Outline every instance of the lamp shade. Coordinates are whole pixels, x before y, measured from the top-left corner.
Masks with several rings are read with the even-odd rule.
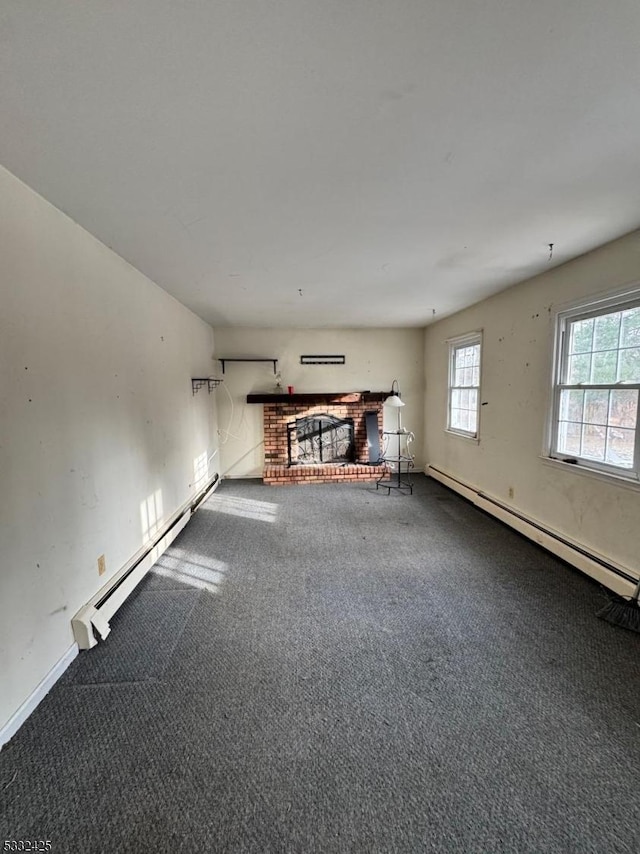
[[[393,394],[385,399],[384,404],[385,405],[398,408],[406,405],[400,398],[397,394]]]

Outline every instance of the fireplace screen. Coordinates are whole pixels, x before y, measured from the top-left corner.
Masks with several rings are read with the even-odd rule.
[[[354,436],[354,425],[352,419],[340,419],[328,414],[320,414],[299,419],[288,425],[288,455],[289,465],[302,464],[336,464],[353,462],[355,453]]]

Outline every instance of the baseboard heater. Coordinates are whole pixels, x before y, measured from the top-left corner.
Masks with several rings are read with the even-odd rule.
[[[72,619],[72,627],[75,639],[80,649],[89,649],[97,645],[98,641],[96,634],[104,641],[110,632],[109,622],[131,593],[190,520],[192,515],[209,495],[219,485],[219,476],[216,474],[194,499],[184,504],[162,527],[152,542],[146,545],[118,572],[109,581],[87,604],[82,607]]]
[[[589,551],[578,543],[572,541],[500,502],[496,499],[433,466],[428,465],[425,470],[427,474],[458,493],[478,507],[492,515],[568,563],[590,576],[611,590],[623,596],[630,596],[638,580],[627,568],[615,564]]]

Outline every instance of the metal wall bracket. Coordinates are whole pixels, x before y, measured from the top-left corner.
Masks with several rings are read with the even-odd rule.
[[[322,364],[329,365],[344,365],[346,361],[345,355],[300,355],[300,364],[305,365],[318,365]]]
[[[195,395],[202,388],[207,387],[209,393],[224,381],[222,379],[214,378],[192,378],[192,394]]]

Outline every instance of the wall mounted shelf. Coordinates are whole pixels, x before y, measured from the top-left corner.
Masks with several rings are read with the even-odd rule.
[[[222,373],[225,374],[225,363],[230,362],[269,362],[273,364],[273,368],[274,376],[277,372],[277,365],[278,359],[270,357],[219,357],[218,360],[221,364],[222,368]]]
[[[192,394],[195,395],[202,388],[207,387],[208,393],[210,394],[212,390],[222,383],[222,379],[216,378],[192,378]]]

